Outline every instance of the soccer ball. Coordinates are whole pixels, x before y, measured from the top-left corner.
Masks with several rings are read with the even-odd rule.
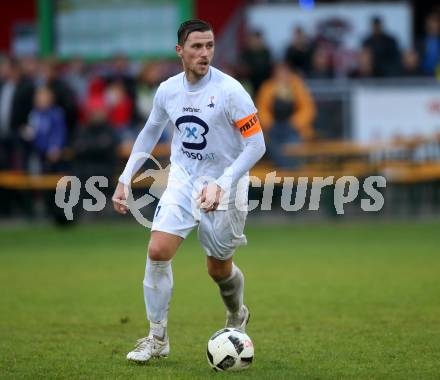
[[[254,354],[254,349],[253,344],[249,336],[244,333],[240,330],[233,328],[225,328],[218,331],[209,339],[207,347],[207,357],[209,365],[216,371],[238,371],[248,368],[252,362]]]

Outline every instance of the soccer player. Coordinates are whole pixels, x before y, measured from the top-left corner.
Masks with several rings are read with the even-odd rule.
[[[238,246],[246,244],[246,238],[243,233],[247,212],[248,172],[265,152],[265,144],[254,103],[239,82],[210,65],[214,52],[214,36],[212,28],[208,23],[200,20],[190,20],[181,24],[177,34],[176,54],[182,59],[183,72],[164,81],[159,87],[155,96],[153,109],[143,129],[135,141],[132,152],[114,193],[113,204],[116,212],[127,214],[127,191],[133,176],[143,164],[144,160],[136,160],[140,153],[151,153],[165,126],[170,122],[175,126],[171,149],[171,165],[167,187],[158,204],[153,221],[143,285],[147,316],[150,323],[149,335],[139,340],[134,350],[128,353],[127,360],[146,363],[151,357],[167,356],[170,350],[167,332],[167,316],[173,285],[171,261],[182,242],[194,228],[198,225],[198,236],[206,255],[208,273],[219,286],[220,293],[227,310],[226,326],[244,330],[249,318],[249,311],[243,303],[244,276],[233,262],[233,253]],[[212,179],[200,181],[200,177]]]

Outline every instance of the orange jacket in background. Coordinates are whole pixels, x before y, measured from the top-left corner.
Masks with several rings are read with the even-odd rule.
[[[292,126],[296,129],[303,140],[306,140],[312,138],[314,134],[312,124],[315,118],[316,112],[315,103],[303,81],[298,75],[291,73],[291,89],[294,96],[294,110],[290,120]],[[256,102],[259,118],[263,129],[268,130],[272,127],[274,120],[272,107],[273,107],[276,83],[274,79],[267,79],[262,85],[257,94]]]

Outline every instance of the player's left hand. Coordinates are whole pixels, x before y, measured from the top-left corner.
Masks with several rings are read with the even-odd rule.
[[[215,183],[211,182],[204,186],[202,190],[196,199],[200,208],[202,209],[207,213],[213,211],[217,209],[220,203],[221,198],[224,192],[222,188]]]

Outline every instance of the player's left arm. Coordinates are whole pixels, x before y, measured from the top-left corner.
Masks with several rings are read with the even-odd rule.
[[[233,163],[227,168],[222,176],[218,178],[215,182],[207,184],[203,189],[198,198],[201,208],[207,212],[216,210],[220,203],[221,198],[225,191],[229,188],[231,184],[239,180],[243,176],[259,161],[266,151],[264,138],[260,126],[260,130],[245,138],[245,145],[243,150]]]
[[[218,178],[215,182],[207,184],[203,189],[198,198],[201,208],[208,212],[216,210],[220,203],[221,198],[225,191],[229,188],[231,184],[239,180],[243,176],[259,161],[266,151],[265,143],[262,131],[260,130],[245,138],[245,145],[243,150],[233,163],[227,168],[222,176]]]
[[[250,170],[263,156],[266,150],[264,138],[258,118],[257,112],[245,118],[240,120],[235,123],[236,127],[239,128],[240,132],[245,143],[244,149],[222,176],[214,182],[224,190],[232,183],[236,182]]]
[[[266,151],[265,142],[257,112],[252,100],[246,91],[241,86],[237,86],[231,93],[228,99],[229,101],[227,105],[231,123],[238,129],[245,143],[244,148],[236,159],[214,183],[204,188],[200,196],[201,207],[207,212],[217,209],[222,195],[229,187],[233,183],[237,181],[243,176],[259,161]]]

